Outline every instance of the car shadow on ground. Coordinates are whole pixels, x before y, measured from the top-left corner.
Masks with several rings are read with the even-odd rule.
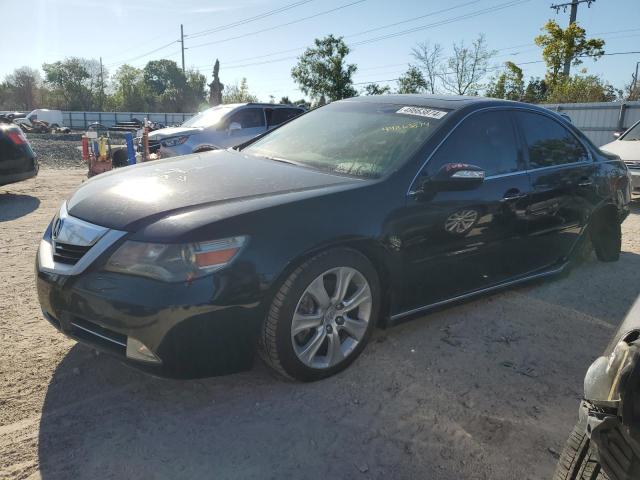
[[[70,478],[323,478],[478,478],[477,472],[492,472],[491,478],[549,478],[556,460],[548,451],[559,451],[574,419],[585,369],[601,351],[640,292],[640,284],[630,281],[640,269],[640,255],[625,252],[618,263],[601,263],[592,258],[570,272],[568,277],[538,282],[461,304],[386,330],[377,330],[362,358],[340,375],[313,384],[289,383],[275,378],[258,360],[253,370],[231,376],[193,380],[158,379],[128,367],[111,357],[75,344],[57,366],[47,390],[41,416],[38,442],[40,474],[43,480]],[[518,454],[517,463],[504,460]]]
[[[4,193],[0,192],[0,222],[4,222],[17,219],[34,211],[39,207],[41,201],[37,198],[29,195],[20,194]]]

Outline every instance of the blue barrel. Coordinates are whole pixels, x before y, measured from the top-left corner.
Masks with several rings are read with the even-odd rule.
[[[136,159],[134,146],[133,141],[133,136],[131,132],[127,132],[126,134],[125,132],[125,138],[127,147],[128,157],[128,161],[129,165],[133,165],[136,163]]]

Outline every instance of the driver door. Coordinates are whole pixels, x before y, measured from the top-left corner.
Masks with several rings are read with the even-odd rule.
[[[219,143],[223,148],[227,148],[235,146],[245,142],[266,131],[266,125],[264,109],[259,107],[245,107],[234,112],[225,120],[224,127],[225,134]]]
[[[491,110],[472,114],[460,123],[437,149],[418,176],[416,183],[425,182],[425,193],[411,195],[407,201],[399,234],[403,269],[406,283],[400,311],[407,311],[436,303],[495,285],[527,272],[530,268],[526,256],[527,229],[526,215],[531,189],[511,112],[504,110]],[[441,188],[431,181],[442,168],[455,163],[474,165],[484,170],[486,180],[470,189]]]

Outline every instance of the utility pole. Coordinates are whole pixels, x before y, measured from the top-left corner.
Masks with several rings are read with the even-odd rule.
[[[184,52],[185,48],[184,46],[184,42],[183,23],[182,25],[181,23],[180,28],[181,34],[180,32],[181,38],[180,42],[181,44],[182,63],[182,67],[183,75],[185,72],[185,63]]]
[[[100,108],[101,112],[103,110],[104,96],[104,77],[103,66],[102,57],[100,57]]]
[[[558,14],[561,8],[564,12],[570,6],[570,17],[569,26],[576,22],[578,6],[581,3],[586,3],[589,8],[596,0],[572,0],[571,2],[560,4],[555,4],[549,7],[556,10]],[[571,62],[574,58],[567,57],[564,62],[563,73],[566,78],[570,75],[570,70]]]
[[[636,92],[636,90],[638,83],[638,73],[640,62],[640,61],[638,62],[636,62],[635,73],[635,74],[633,77],[633,81],[632,94]]]

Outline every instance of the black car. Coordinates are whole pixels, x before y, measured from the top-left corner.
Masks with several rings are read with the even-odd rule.
[[[0,186],[21,181],[36,176],[38,171],[38,165],[36,157],[23,132],[18,126],[12,123],[7,119],[0,119]]]
[[[133,363],[173,374],[205,366],[207,373],[226,373],[250,367],[256,351],[281,375],[302,380],[320,379],[344,369],[361,353],[375,325],[392,324],[451,302],[563,271],[584,242],[592,239],[599,259],[612,262],[620,256],[621,222],[629,212],[629,174],[623,162],[598,150],[581,132],[551,111],[526,104],[469,97],[388,95],[353,98],[315,109],[234,150],[222,150],[148,163],[103,175],[84,183],[62,207],[44,234],[37,257],[37,289],[45,318],[72,338],[112,351]]]
[[[585,376],[584,385],[584,398],[580,404],[579,419],[564,448],[556,469],[554,480],[633,480],[640,478],[640,300],[638,298],[602,355],[593,362]]]

